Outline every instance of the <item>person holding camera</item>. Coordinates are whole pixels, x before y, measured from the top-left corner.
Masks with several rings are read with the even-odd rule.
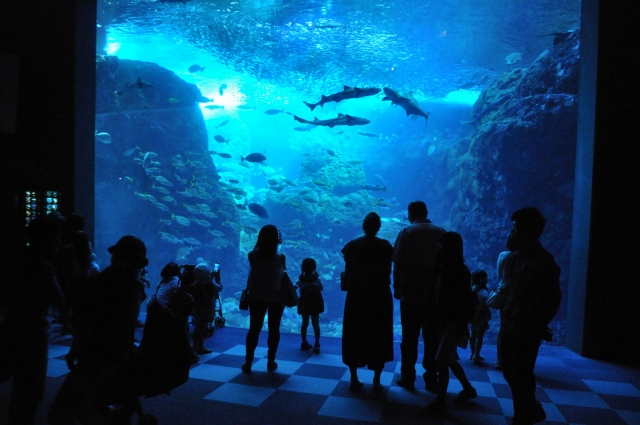
[[[193,312],[193,322],[194,326],[193,335],[193,348],[196,354],[209,354],[213,351],[204,346],[204,342],[206,331],[208,326],[214,319],[214,309],[215,301],[219,292],[223,289],[220,279],[219,270],[211,271],[206,263],[202,262],[197,265],[193,271],[195,280],[191,287],[190,291],[194,299]]]
[[[546,219],[535,207],[526,207],[518,210],[511,215],[512,227],[507,240],[508,253],[502,259],[503,276],[501,286],[503,301],[502,305],[494,307],[501,309],[501,320],[499,333],[498,352],[502,365],[504,377],[511,390],[514,410],[513,425],[529,425],[546,419],[546,413],[535,396],[536,386],[534,370],[541,341],[548,338],[548,325],[557,313],[561,299],[561,294],[559,281],[560,269],[551,253],[544,249],[539,240],[544,230]]]

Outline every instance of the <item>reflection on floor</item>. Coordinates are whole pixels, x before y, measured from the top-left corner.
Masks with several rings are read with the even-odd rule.
[[[383,392],[374,394],[371,384],[372,373],[364,368],[358,373],[365,386],[356,394],[348,390],[349,374],[341,359],[341,339],[324,337],[320,354],[300,350],[300,335],[283,334],[277,356],[278,367],[275,372],[266,372],[266,331],[262,332],[252,374],[242,374],[240,367],[244,361],[244,341],[246,330],[226,326],[218,329],[204,344],[215,352],[200,357],[200,363],[192,367],[189,380],[170,394],[142,400],[143,410],[156,416],[159,424],[175,425],[222,424],[353,424],[361,423],[396,424],[511,424],[512,409],[509,389],[499,371],[495,370],[495,346],[483,347],[484,365],[474,365],[468,359],[468,350],[459,350],[462,365],[478,393],[478,398],[463,406],[450,403],[462,387],[453,377],[449,387],[450,399],[448,415],[442,419],[420,416],[420,409],[436,397],[421,387],[421,377],[416,383],[417,391],[409,392],[395,385],[399,372],[400,348],[396,346],[396,361],[387,364],[382,375]],[[536,369],[537,395],[547,414],[547,424],[640,424],[640,370],[623,367],[583,358],[564,348],[542,346]],[[45,424],[46,412],[67,371],[63,358],[69,348],[71,337],[54,334],[51,341],[46,395],[38,414],[39,423]],[[6,383],[0,386],[0,417],[5,418],[8,397]],[[417,364],[417,370],[420,375],[424,369]]]

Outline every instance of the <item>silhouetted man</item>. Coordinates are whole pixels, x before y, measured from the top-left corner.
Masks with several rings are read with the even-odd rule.
[[[503,272],[502,289],[505,293],[501,313],[498,350],[503,369],[503,374],[511,390],[514,409],[513,425],[528,425],[545,420],[546,415],[540,403],[535,396],[535,384],[534,369],[541,341],[546,338],[547,327],[559,308],[561,297],[559,282],[560,270],[553,257],[538,241],[545,227],[545,218],[536,208],[528,207],[515,211],[511,217],[513,225],[507,240],[507,248],[510,252],[505,255],[501,263]]]
[[[394,246],[394,286],[394,297],[400,301],[402,335],[401,348],[401,375],[396,384],[408,390],[414,390],[416,374],[415,366],[418,356],[418,345],[420,333],[422,331],[424,346],[423,360],[425,388],[433,393],[437,391],[437,373],[434,359],[438,342],[438,330],[433,315],[435,288],[435,280],[434,273],[436,249],[441,235],[445,233],[444,229],[435,225],[427,218],[428,212],[426,204],[421,201],[414,201],[408,205],[408,218],[411,224],[400,231]]]

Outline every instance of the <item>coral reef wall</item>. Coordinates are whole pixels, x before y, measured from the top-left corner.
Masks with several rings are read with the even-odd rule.
[[[467,260],[490,272],[495,281],[495,267],[498,254],[505,249],[505,241],[511,226],[509,218],[514,211],[525,206],[536,206],[547,217],[547,225],[542,240],[544,245],[555,257],[562,269],[561,283],[565,300],[554,324],[557,342],[563,341],[571,238],[577,121],[578,68],[580,35],[578,30],[564,41],[545,52],[527,69],[516,69],[504,75],[482,93],[473,109],[473,119],[468,124],[475,126],[468,151],[449,169],[458,190],[451,211],[451,224],[453,229],[461,233],[466,241],[474,241],[464,247]]]
[[[187,83],[172,72],[153,63],[119,59],[114,56],[97,56],[96,63],[97,75],[96,98],[96,253],[102,267],[108,265],[107,247],[113,244],[124,234],[134,234],[147,242],[150,279],[155,282],[159,275],[159,271],[168,261],[176,261],[180,264],[195,264],[200,258],[210,262],[216,261],[226,264],[236,264],[238,255],[239,229],[228,224],[237,222],[237,209],[229,194],[219,183],[219,176],[208,151],[208,136],[199,102],[209,102],[195,85]]]

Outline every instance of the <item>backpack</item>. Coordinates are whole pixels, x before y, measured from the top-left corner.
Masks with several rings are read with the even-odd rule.
[[[299,314],[318,314],[324,312],[324,301],[320,287],[316,282],[304,283],[300,288],[300,295]]]

